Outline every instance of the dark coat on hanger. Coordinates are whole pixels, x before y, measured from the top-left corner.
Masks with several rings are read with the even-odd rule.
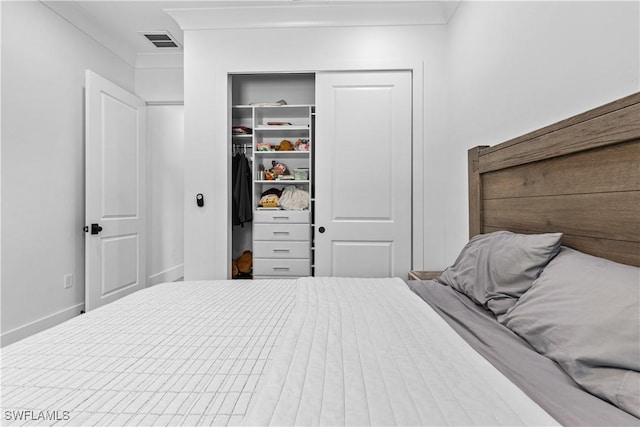
[[[232,217],[232,221],[233,225],[239,225],[243,226],[245,222],[252,221],[251,185],[251,172],[249,162],[246,156],[242,153],[237,153],[232,160],[232,190],[233,194]]]

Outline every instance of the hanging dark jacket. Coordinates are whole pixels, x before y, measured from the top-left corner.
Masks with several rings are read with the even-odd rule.
[[[233,199],[232,214],[233,225],[239,225],[243,226],[244,223],[252,221],[251,183],[251,172],[249,162],[247,158],[244,154],[240,153],[234,156],[232,162],[232,183]]]

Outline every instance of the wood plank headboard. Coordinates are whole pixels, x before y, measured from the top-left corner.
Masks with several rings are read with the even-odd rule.
[[[469,149],[469,232],[471,237],[477,234],[501,230],[525,233],[564,232],[563,244],[589,254],[640,267],[640,92],[492,147],[481,146]]]

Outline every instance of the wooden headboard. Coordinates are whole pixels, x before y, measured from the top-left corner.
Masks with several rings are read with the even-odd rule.
[[[563,244],[589,254],[640,267],[640,92],[492,147],[476,147],[469,150],[469,236],[500,230],[526,233],[564,232]]]

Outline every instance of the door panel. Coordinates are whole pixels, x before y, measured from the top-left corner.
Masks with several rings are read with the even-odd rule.
[[[369,241],[365,242],[361,241],[333,241],[331,253],[332,257],[331,261],[332,275],[339,277],[393,277],[393,247],[394,243],[390,241],[384,242]],[[374,260],[377,262],[370,262]]]
[[[138,109],[134,106],[128,105],[114,98],[108,94],[102,93],[102,119],[101,123],[103,135],[100,144],[103,155],[103,208],[102,217],[107,218],[137,217],[138,213],[137,177],[139,173],[138,157],[137,122]]]
[[[107,296],[138,284],[137,264],[131,260],[137,260],[138,256],[138,235],[129,235],[102,239],[102,264],[108,266],[115,267],[102,270],[104,275],[102,282],[102,297]]]
[[[391,202],[393,183],[393,148],[391,144],[391,102],[392,87],[366,87],[358,86],[334,87],[335,104],[332,114],[336,119],[331,144],[333,148],[331,153],[332,171],[332,189],[331,194],[332,220],[392,220]],[[368,116],[359,119],[359,123],[354,121],[354,113]],[[352,203],[356,194],[358,198],[358,203]]]
[[[405,277],[411,266],[411,152],[412,148],[411,89],[411,73],[407,71],[367,71],[318,73],[316,77],[315,214],[314,242],[316,247],[315,274],[320,276]]]
[[[86,72],[86,223],[88,227],[85,244],[85,310],[90,310],[145,287],[145,256],[144,249],[145,213],[145,120],[144,101],[91,71]],[[91,234],[91,224],[100,224],[101,230],[96,234]]]

